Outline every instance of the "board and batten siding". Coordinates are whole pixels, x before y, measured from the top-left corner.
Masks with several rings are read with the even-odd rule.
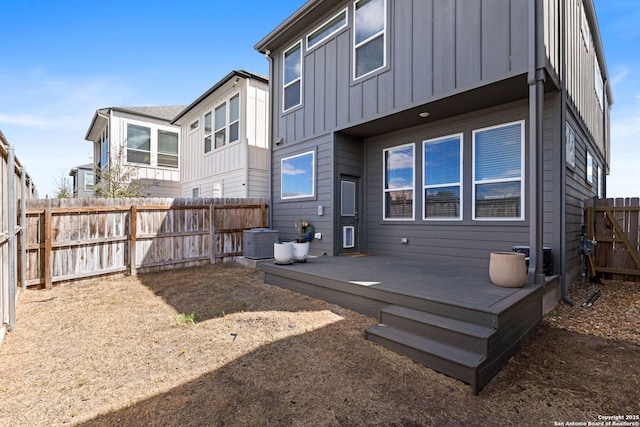
[[[201,197],[268,197],[268,176],[269,156],[268,129],[268,86],[253,79],[240,78],[239,83],[235,86],[231,80],[210,95],[180,119],[181,133],[184,143],[181,148],[181,178],[180,193],[182,197],[191,197],[193,188],[199,188]],[[209,112],[214,112],[215,108],[237,94],[240,96],[240,121],[239,140],[217,149],[213,147],[209,153],[204,153],[204,115]],[[214,185],[221,185],[222,194],[214,194]],[[197,120],[199,126],[194,130],[190,130],[190,125]]]
[[[528,181],[528,163],[525,164],[525,221],[472,221],[472,131],[480,128],[525,120],[525,150],[528,150],[527,104],[524,100],[504,105],[444,120],[438,122],[368,139],[364,142],[366,162],[366,205],[364,214],[366,221],[367,252],[418,259],[424,256],[448,258],[452,256],[464,258],[467,263],[486,267],[490,251],[510,251],[514,245],[529,245],[529,215],[528,197],[531,185]],[[450,135],[463,132],[463,177],[462,202],[463,220],[422,220],[423,189],[422,178],[423,157],[422,141]],[[383,220],[382,204],[383,190],[383,149],[410,143],[415,145],[415,174],[414,197],[415,219],[411,221]],[[544,204],[550,214],[546,221],[553,222],[557,208],[551,200]],[[545,166],[549,175],[553,174],[554,165],[549,161]],[[401,238],[408,238],[409,244],[402,244]]]
[[[342,3],[333,13],[349,6],[349,25],[311,51],[307,51],[303,43],[302,105],[283,114],[282,105],[282,81],[283,51],[306,37],[307,33],[300,34],[281,49],[272,53],[272,88],[277,95],[272,103],[275,126],[273,133],[274,140],[281,138],[288,142],[300,141],[338,129],[358,124],[477,87],[527,72],[528,32],[528,2],[524,0],[489,0],[469,2],[465,0],[428,2],[423,0],[388,1],[387,52],[387,67],[357,81],[352,80],[352,53],[353,2]],[[314,24],[319,26],[328,16],[324,16]]]
[[[583,2],[592,0],[566,0],[565,6],[566,12],[565,18],[566,32],[566,64],[567,68],[566,83],[570,106],[574,109],[577,116],[583,121],[601,154],[609,160],[609,155],[607,151],[604,119],[606,113],[608,116],[609,101],[606,97],[606,91],[602,92],[604,111],[600,106],[596,93],[595,74],[596,63],[603,58],[598,58],[593,40],[594,31],[591,23],[589,21],[590,34],[586,43],[582,32],[583,12]]]

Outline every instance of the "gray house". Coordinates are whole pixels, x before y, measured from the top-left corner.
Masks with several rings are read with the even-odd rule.
[[[91,163],[72,168],[69,174],[73,180],[73,196],[79,198],[87,198],[94,197],[95,193],[94,189],[95,181],[94,165]]]
[[[284,239],[295,238],[294,224],[302,215],[322,236],[311,243],[312,253],[333,256],[358,253],[435,263],[456,261],[457,265],[486,269],[491,251],[511,251],[514,246],[529,246],[530,257],[527,284],[538,285],[553,277],[552,305],[580,274],[579,238],[584,200],[605,195],[610,155],[609,118],[613,100],[593,0],[508,0],[474,1],[448,0],[310,0],[254,46],[270,60],[272,167],[272,225]],[[545,247],[550,249],[553,262],[544,265]],[[481,386],[491,374],[471,380]],[[539,321],[541,313],[535,313],[524,323]],[[517,337],[528,333],[523,329],[513,334]],[[500,324],[497,317],[486,324]],[[513,338],[503,333],[504,343]]]
[[[554,274],[560,275],[563,283],[570,283],[580,275],[578,244],[584,199],[605,195],[609,160],[609,114],[612,98],[593,0],[542,1],[510,0],[476,1],[310,0],[254,47],[270,58],[273,226],[287,237],[301,213],[323,236],[312,243],[312,252],[336,255],[353,252],[394,255],[411,258],[455,256],[467,264],[486,265],[490,252],[530,245],[533,274],[542,275],[542,247],[551,248]]]

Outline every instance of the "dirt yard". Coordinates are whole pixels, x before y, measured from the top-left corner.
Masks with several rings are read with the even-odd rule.
[[[17,331],[6,336],[0,352],[0,426],[248,426],[271,425],[299,426],[548,425],[603,421],[602,416],[637,417],[640,413],[640,283],[612,283],[572,291],[576,306],[561,305],[546,317],[537,334],[525,343],[502,371],[475,397],[467,384],[437,373],[365,340],[363,331],[376,320],[342,308],[262,283],[262,273],[232,263],[156,274],[67,285],[48,291],[28,291],[19,296]],[[603,294],[590,309],[579,306],[599,288]]]

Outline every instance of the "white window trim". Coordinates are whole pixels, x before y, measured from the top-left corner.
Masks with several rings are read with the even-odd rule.
[[[343,226],[343,232],[342,247],[345,249],[350,249],[355,247],[355,226],[353,225],[346,225],[348,226]],[[348,231],[351,231],[351,242],[347,244]]]
[[[235,93],[228,98],[227,121],[228,122],[227,129],[227,144],[232,144],[238,142],[242,139],[241,136],[241,129],[240,125],[241,111],[242,106],[241,103],[241,98],[239,93]],[[231,119],[231,111],[232,105],[231,100],[236,97],[238,98],[238,116],[236,120],[232,122]],[[231,128],[234,123],[238,123],[238,139],[231,141]]]
[[[153,154],[154,150],[154,145],[152,127],[151,125],[143,125],[132,122],[125,122],[126,138],[124,142],[125,152],[125,160],[124,164],[130,165],[136,167],[155,167],[154,162]],[[140,128],[145,128],[149,130],[149,150],[142,150],[128,147],[128,143],[129,135],[128,137],[129,126],[134,126]],[[149,157],[149,163],[133,162],[128,160],[128,152],[130,151],[141,153],[148,153]]]
[[[383,221],[397,222],[408,221],[415,221],[415,211],[416,205],[415,201],[416,197],[415,187],[416,163],[415,152],[416,152],[414,143],[409,143],[383,149],[382,154],[382,164],[383,168],[382,179],[383,196],[382,205],[382,215]],[[411,187],[389,189],[385,188],[385,182],[387,170],[386,167],[386,153],[392,150],[400,149],[405,147],[411,147],[413,160],[413,170],[412,183]],[[393,191],[409,191],[409,190],[413,192],[413,203],[412,214],[410,218],[386,218],[386,193]]]
[[[282,56],[282,103],[283,113],[288,112],[302,105],[303,95],[303,83],[302,79],[303,73],[303,51],[302,40],[299,40],[288,48],[283,51]],[[299,77],[295,79],[288,83],[285,82],[285,70],[286,72],[285,62],[286,54],[299,45],[300,59],[300,73]],[[292,85],[298,81],[300,81],[300,102],[290,107],[285,109],[285,89]]]
[[[340,31],[348,26],[348,7],[346,7],[328,19],[318,26],[305,37],[306,41],[306,48],[307,52],[311,51],[319,47],[322,43],[330,38]],[[345,17],[344,24],[338,27],[331,32],[326,35],[322,38],[315,41],[314,45],[309,46],[309,38],[323,27],[338,17],[344,13]]]
[[[566,122],[567,135],[566,136],[567,138],[565,150],[569,149],[569,152],[566,152],[566,162],[567,166],[569,166],[573,169],[575,169],[576,161],[575,163],[576,145],[576,136],[575,132],[571,126]],[[571,149],[573,156],[570,155]]]
[[[521,120],[478,129],[472,131],[472,219],[475,221],[525,221],[525,121]],[[476,170],[476,133],[509,126],[519,124],[521,131],[520,139],[521,147],[521,159],[520,178],[516,179],[492,180],[481,181],[481,183],[514,182],[520,182],[520,195],[521,205],[519,217],[476,217],[476,186],[478,183],[475,176]]]
[[[593,158],[593,155],[587,150],[585,162],[585,179],[586,183],[592,186],[593,186],[595,180],[594,179],[594,172],[595,162]],[[589,172],[590,167],[591,168],[591,172]]]
[[[208,155],[214,151],[214,141],[213,137],[214,133],[214,110],[209,110],[211,111],[207,111],[203,114],[202,121],[203,136],[202,138],[203,146],[202,146],[204,155]],[[210,128],[209,132],[207,132],[206,125],[206,115],[210,115],[211,119]],[[208,135],[210,139],[210,146],[207,152],[206,145],[206,139]]]
[[[213,121],[212,128],[213,126],[212,139],[212,151],[219,150],[227,146],[229,142],[228,139],[229,134],[228,123],[229,114],[228,103],[226,99],[214,107],[213,112]],[[218,129],[216,122],[217,110],[221,108],[224,107],[224,125]],[[225,139],[224,142],[220,147],[216,147],[216,136],[223,128],[224,130]]]
[[[422,182],[423,186],[422,203],[422,219],[426,221],[461,221],[463,218],[463,204],[464,200],[463,177],[464,171],[463,167],[464,147],[464,142],[463,133],[459,133],[426,140],[423,140],[423,145],[422,158],[424,163],[424,155],[425,151],[424,147],[429,143],[458,137],[460,141],[460,150],[459,154],[460,168],[460,174],[458,183],[453,183],[446,185],[425,185],[426,179],[426,165],[422,164]],[[436,188],[439,187],[460,187],[460,202],[459,217],[426,217],[426,199],[425,190],[429,188]]]
[[[282,201],[283,200],[308,199],[316,197],[316,154],[315,150],[309,151],[286,157],[281,158],[281,166],[280,170],[281,178],[281,184],[280,182],[281,191],[280,196]],[[312,176],[312,194],[307,194],[295,196],[283,196],[283,181],[282,179],[283,169],[282,165],[286,161],[297,157],[301,157],[310,154],[312,155],[312,168],[311,172]]]
[[[353,70],[352,74],[354,82],[355,81],[362,79],[386,67],[387,61],[387,23],[388,17],[387,0],[383,0],[384,15],[383,28],[380,32],[374,34],[356,45],[356,6],[361,0],[356,0],[353,5],[353,27],[354,25],[353,34],[352,52],[353,64],[352,66]],[[357,72],[356,49],[368,43],[382,34],[383,39],[383,62],[382,66],[359,76],[356,75]]]
[[[95,176],[94,172],[88,171],[84,173],[84,191],[86,192],[90,192],[94,191],[95,187]],[[88,187],[88,181],[87,177],[89,176],[93,177],[92,178],[93,184],[92,183],[89,189]]]
[[[197,131],[199,127],[199,121],[200,121],[197,117],[197,119],[191,121],[189,125],[189,132],[191,133]]]

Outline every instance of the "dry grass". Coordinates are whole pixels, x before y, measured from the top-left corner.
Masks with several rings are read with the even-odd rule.
[[[597,311],[560,307],[550,318],[477,398],[467,385],[423,367],[363,339],[363,331],[376,320],[342,308],[262,283],[262,273],[232,264],[227,264],[119,279],[80,283],[44,291],[29,291],[21,295],[18,307],[18,331],[7,336],[0,352],[0,425],[21,426],[84,425],[168,426],[244,425],[407,425],[553,425],[553,421],[597,421],[598,414],[638,413],[638,383],[640,376],[638,334],[607,339],[561,329],[564,321],[583,314],[592,316]],[[615,298],[604,294],[593,308]],[[638,287],[619,293],[628,300],[628,292],[637,292]],[[638,317],[636,311],[617,312],[624,313]],[[184,321],[193,314],[196,323]]]

